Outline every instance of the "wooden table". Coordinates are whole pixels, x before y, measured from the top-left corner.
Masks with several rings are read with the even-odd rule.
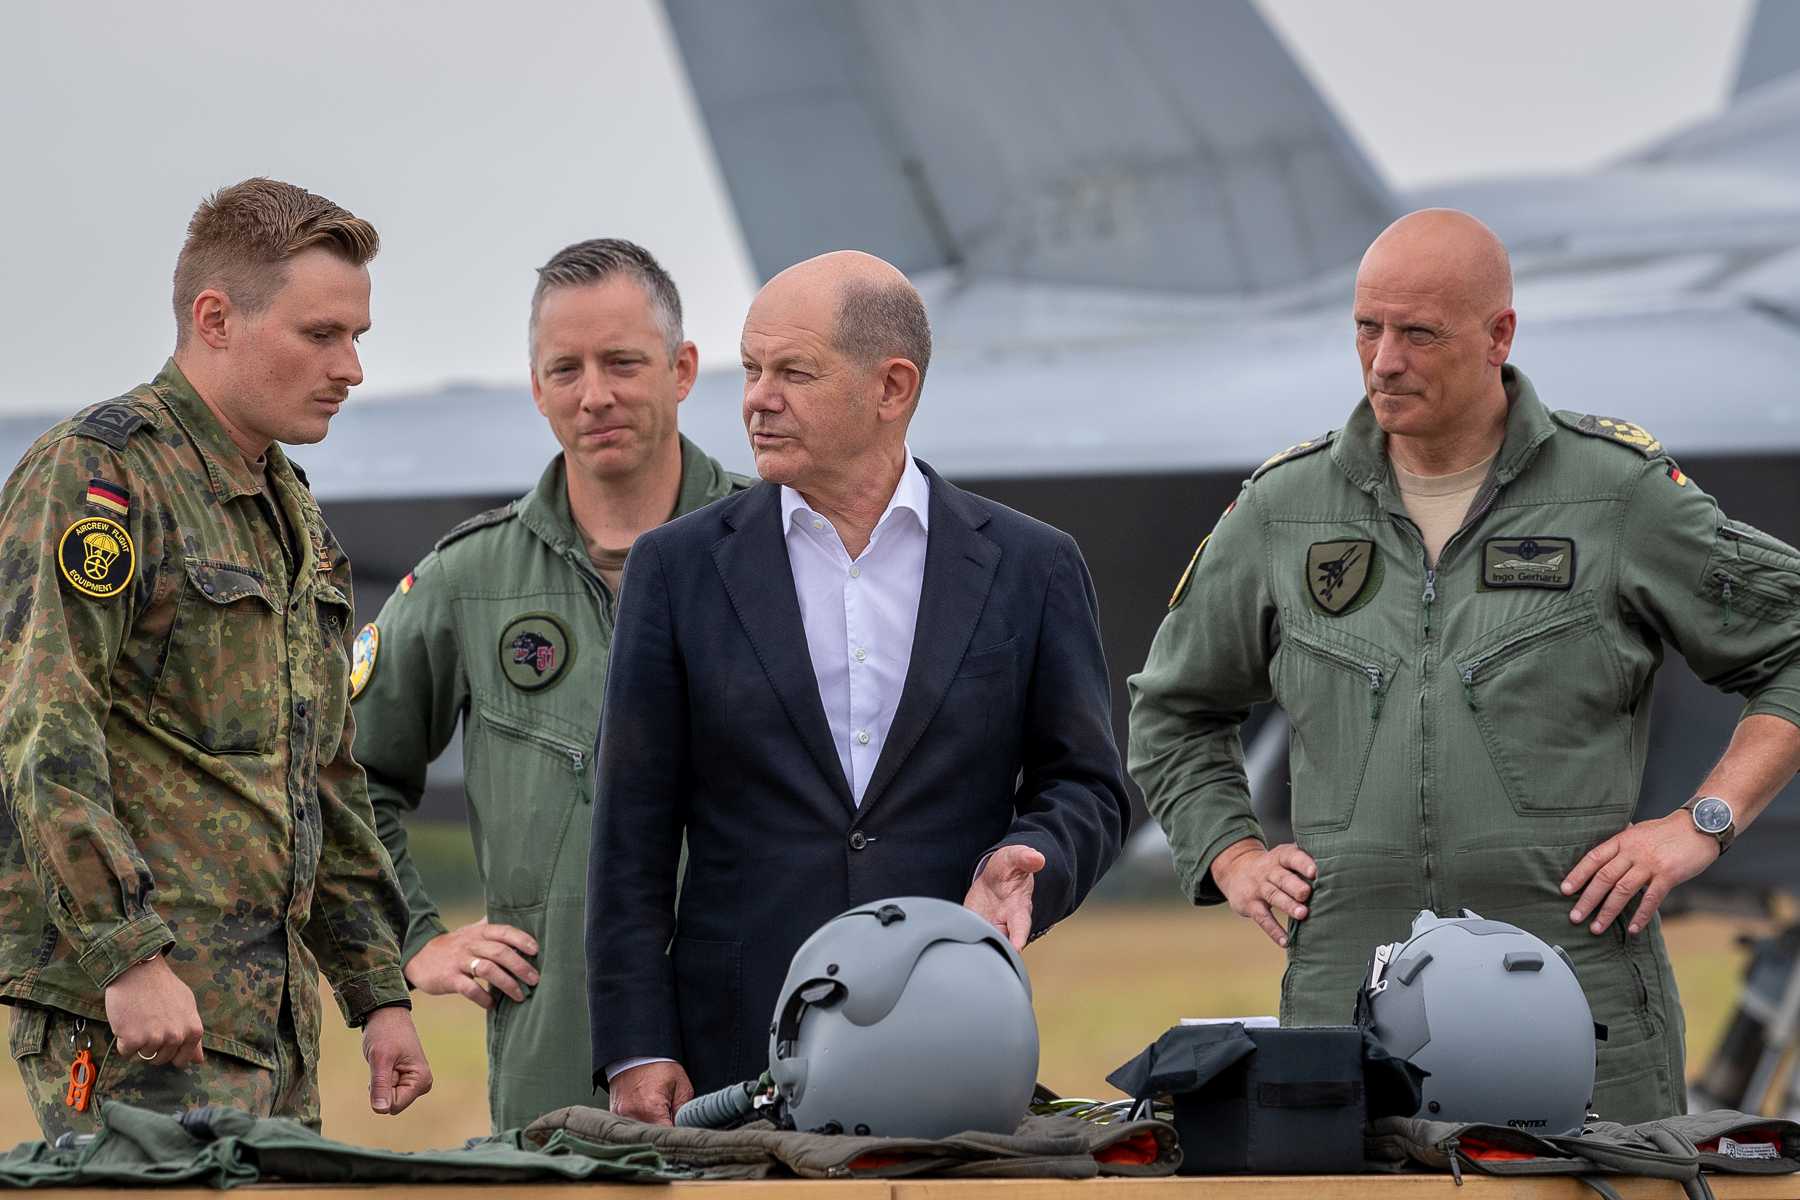
[[[367,1187],[265,1184],[242,1189],[262,1195],[304,1193],[307,1200],[368,1196],[378,1187],[381,1196],[427,1200],[566,1200],[574,1194],[673,1200],[775,1200],[793,1195],[822,1200],[1318,1200],[1595,1200],[1597,1194],[1573,1178],[1502,1179],[1466,1173],[1460,1190],[1449,1175],[1258,1176],[1178,1177],[1165,1179],[1027,1180],[961,1180],[696,1182],[665,1185],[579,1182],[536,1185],[371,1185]],[[1800,1200],[1800,1175],[1761,1177],[1708,1175],[1718,1200]],[[221,1194],[210,1189],[156,1188],[129,1192],[107,1189],[50,1189],[41,1193],[49,1200],[99,1200],[141,1194],[148,1200],[211,1200]],[[1627,1200],[1684,1200],[1682,1186],[1672,1181],[1606,1176],[1607,1182]]]

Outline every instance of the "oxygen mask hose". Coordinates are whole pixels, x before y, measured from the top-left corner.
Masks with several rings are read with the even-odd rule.
[[[775,1085],[767,1071],[757,1079],[735,1083],[694,1098],[681,1106],[675,1114],[674,1123],[678,1127],[701,1128],[720,1130],[732,1129],[760,1117],[763,1110],[775,1102]]]

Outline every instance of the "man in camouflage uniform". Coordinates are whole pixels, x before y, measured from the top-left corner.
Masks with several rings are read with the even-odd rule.
[[[0,999],[12,1006],[11,1049],[46,1137],[93,1130],[107,1100],[167,1110],[212,1102],[319,1124],[317,972],[324,969],[347,1021],[363,1027],[374,1111],[398,1112],[431,1086],[398,962],[405,903],[375,833],[363,775],[352,759],[346,634],[352,608],[349,564],[301,476],[275,442],[316,443],[361,373],[353,342],[368,327],[369,261],[379,244],[369,224],[295,186],[258,178],[223,190],[198,207],[176,268],[177,351],[152,382],[59,424],[32,445],[0,495],[0,893]]]
[[[1131,692],[1131,769],[1168,836],[1184,889],[1196,903],[1227,903],[1287,951],[1280,1006],[1284,1025],[1344,1024],[1374,946],[1403,939],[1421,908],[1448,916],[1465,907],[1563,945],[1607,1039],[1600,1045],[1593,1102],[1602,1118],[1629,1124],[1684,1111],[1683,1015],[1656,913],[1668,892],[1709,867],[1800,766],[1800,550],[1727,517],[1637,424],[1547,408],[1509,358],[1516,321],[1505,249],[1467,214],[1431,209],[1401,219],[1372,244],[1357,275],[1353,326],[1366,390],[1343,430],[1295,445],[1258,469],[1194,556]],[[1646,753],[1653,681],[1666,647],[1680,653],[1703,680],[1747,698],[1741,724],[1685,811],[1632,824]],[[1252,704],[1277,700],[1290,718],[1294,843],[1268,846],[1251,810],[1238,728]]]
[[[404,945],[408,981],[429,994],[457,993],[488,1010],[489,1104],[495,1129],[522,1125],[555,1108],[593,1102],[583,927],[595,778],[588,762],[598,729],[618,590],[627,551],[638,533],[747,485],[677,432],[677,408],[696,378],[697,348],[683,337],[679,296],[673,280],[644,248],[615,238],[566,246],[541,268],[530,317],[531,392],[562,446],[531,493],[451,529],[358,636],[353,676],[358,760],[366,766],[379,831],[406,891],[411,919]],[[461,722],[464,784],[486,904],[486,920],[447,930],[410,857],[404,818],[422,799],[427,764],[443,752]]]

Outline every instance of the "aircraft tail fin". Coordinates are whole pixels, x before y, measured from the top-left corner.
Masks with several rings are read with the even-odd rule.
[[[1734,100],[1764,84],[1800,70],[1800,5],[1787,0],[1759,0],[1749,26],[1733,91]]]
[[[664,0],[756,268],[765,277],[806,256],[835,248],[869,249],[911,272],[951,267],[967,275],[1212,294],[1262,292],[1350,262],[1399,210],[1387,186],[1249,0],[1200,4],[1187,0],[958,0],[763,0],[755,5]]]

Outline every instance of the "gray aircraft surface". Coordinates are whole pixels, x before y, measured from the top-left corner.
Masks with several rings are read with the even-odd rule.
[[[758,275],[832,248],[859,247],[891,259],[917,281],[931,310],[936,348],[910,445],[950,479],[1067,529],[1078,539],[1097,582],[1122,742],[1125,676],[1141,664],[1175,578],[1245,475],[1269,454],[1342,423],[1361,395],[1348,315],[1354,266],[1367,242],[1396,215],[1430,204],[1467,208],[1494,227],[1513,251],[1520,321],[1514,356],[1551,406],[1626,418],[1650,428],[1729,512],[1791,542],[1800,539],[1800,8],[1765,0],[1756,12],[1730,103],[1718,114],[1594,171],[1469,181],[1402,194],[1387,184],[1249,0],[963,0],[766,0],[738,5],[665,0],[667,15]],[[451,523],[527,490],[556,448],[521,384],[357,401],[343,411],[325,448],[301,454],[328,515],[355,559],[365,618]],[[1706,688],[1672,655],[1660,676],[1641,813],[1664,813],[1685,800],[1728,738],[1739,704]],[[1721,864],[1677,896],[1690,901],[1796,890],[1800,813],[1791,787]],[[741,373],[707,370],[681,411],[682,429],[736,470],[751,468],[740,419]],[[1260,714],[1246,736],[1258,804],[1276,833],[1284,829],[1286,732],[1279,713]],[[460,809],[459,754],[435,764],[429,806],[447,817]],[[17,457],[44,419],[0,420],[0,452]],[[1138,864],[1167,863],[1152,821],[1134,844]]]

